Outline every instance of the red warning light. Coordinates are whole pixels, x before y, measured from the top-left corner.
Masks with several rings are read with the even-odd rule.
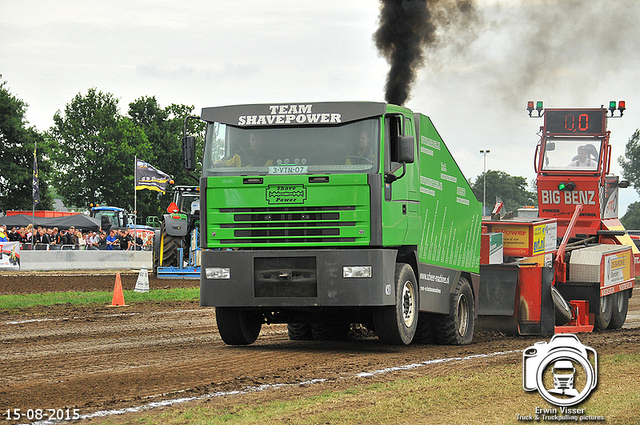
[[[175,202],[171,202],[168,207],[167,210],[168,214],[169,212],[170,214],[179,212],[179,209],[176,203]]]
[[[532,101],[528,101],[527,104],[527,109],[529,113],[529,116],[531,116],[532,112],[534,109],[534,102]]]

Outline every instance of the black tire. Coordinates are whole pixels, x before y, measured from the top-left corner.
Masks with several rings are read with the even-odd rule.
[[[216,307],[216,319],[219,333],[223,341],[229,345],[248,345],[254,342],[257,338],[260,332],[263,321],[263,315],[260,313],[240,308],[224,307]]]
[[[157,267],[159,266],[160,250],[160,244],[162,233],[162,231],[158,229],[154,231],[153,242],[153,252],[154,270],[157,274]],[[106,250],[106,245],[105,248]]]
[[[417,328],[413,339],[412,344],[432,344],[434,341],[434,334],[433,329],[434,327],[433,314],[425,312],[420,312],[419,315]]]
[[[319,341],[327,341],[332,339],[332,325],[328,323],[312,323],[311,326],[311,331],[313,339]]]
[[[350,328],[350,323],[343,322],[341,323],[315,323],[311,324],[311,331],[313,339],[319,341],[338,341],[347,339]]]
[[[311,340],[313,337],[311,330],[311,325],[302,323],[287,323],[288,334],[290,340]]]
[[[627,314],[628,310],[629,290],[625,290],[614,294],[612,294],[612,314],[608,329],[619,329],[623,326],[626,319]]]
[[[179,266],[178,259],[178,249],[181,243],[181,238],[173,236],[168,235],[166,232],[163,224],[161,235],[160,244],[160,248],[162,251],[162,261],[160,265],[160,256],[158,257],[159,267],[175,266],[175,267]]]
[[[454,298],[453,305],[453,310],[450,314],[444,315],[434,315],[434,334],[436,342],[440,344],[453,345],[466,345],[472,343],[475,323],[475,307],[473,294],[471,286],[466,278],[460,277],[453,294]]]
[[[600,297],[599,306],[595,316],[595,320],[594,329],[600,331],[607,329],[611,321],[613,309],[614,300],[612,294],[604,297]]]
[[[376,332],[380,341],[387,344],[400,345],[408,345],[412,340],[415,334],[418,323],[419,303],[419,294],[418,287],[413,269],[407,264],[401,263],[396,264],[395,273],[396,305],[379,307],[374,313],[374,324]]]
[[[555,326],[563,326],[573,319],[571,307],[554,286],[551,286],[551,291],[552,299],[554,304],[555,316]]]

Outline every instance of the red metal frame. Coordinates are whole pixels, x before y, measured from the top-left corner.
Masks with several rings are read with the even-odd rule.
[[[574,213],[566,229],[566,233],[567,237],[564,237],[562,242],[556,253],[556,257],[554,261],[555,275],[555,283],[562,283],[566,282],[567,273],[566,264],[564,260],[564,256],[567,244],[571,236],[575,233],[574,228],[583,208],[583,205],[576,205]]]
[[[594,315],[589,313],[589,302],[585,300],[571,300],[569,303],[573,311],[573,318],[567,325],[555,327],[555,333],[568,333],[589,332],[593,331],[595,320]]]

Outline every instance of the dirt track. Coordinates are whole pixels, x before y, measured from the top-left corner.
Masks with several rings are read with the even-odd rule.
[[[0,413],[10,409],[79,409],[80,415],[89,415],[97,411],[146,405],[151,402],[246,389],[262,385],[295,384],[277,391],[258,392],[241,397],[281,397],[361,384],[360,373],[439,359],[514,350],[514,353],[470,360],[468,364],[507,363],[521,362],[521,350],[542,338],[507,337],[489,333],[477,334],[472,345],[463,347],[431,346],[390,347],[380,344],[375,338],[338,342],[289,341],[284,325],[265,326],[257,342],[249,347],[228,347],[221,341],[216,329],[213,309],[199,307],[197,302],[171,303],[145,303],[116,308],[101,306],[35,308],[19,312],[0,312]],[[58,276],[52,281],[33,276],[0,277],[1,292],[6,294],[15,284],[15,292],[42,292],[43,284],[52,290],[113,290],[114,274],[102,277]],[[632,300],[625,330],[580,335],[582,342],[595,348],[599,354],[640,351],[640,297],[637,292]],[[197,286],[197,281],[159,281],[151,278],[150,288]],[[464,367],[460,361],[432,367],[434,373],[446,373],[447,369]],[[124,289],[134,289],[136,276],[123,277]],[[394,372],[366,378],[381,381],[393,379]],[[216,403],[236,403],[237,397],[217,397]],[[300,386],[296,384],[319,379],[326,380],[319,384]]]
[[[20,294],[54,292],[71,291],[113,291],[116,272],[105,271],[90,273],[86,271],[79,271],[74,273],[68,272],[39,272],[5,273],[0,275],[0,295],[7,294]],[[198,287],[200,281],[178,279],[174,280],[158,279],[153,275],[149,275],[149,284],[151,288],[159,289],[176,288]],[[138,275],[130,272],[121,272],[121,282],[124,290],[134,290]]]

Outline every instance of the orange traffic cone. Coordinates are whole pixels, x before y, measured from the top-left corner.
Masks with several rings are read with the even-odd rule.
[[[124,299],[120,273],[117,273],[116,276],[114,290],[111,307],[122,306],[126,306]]]

